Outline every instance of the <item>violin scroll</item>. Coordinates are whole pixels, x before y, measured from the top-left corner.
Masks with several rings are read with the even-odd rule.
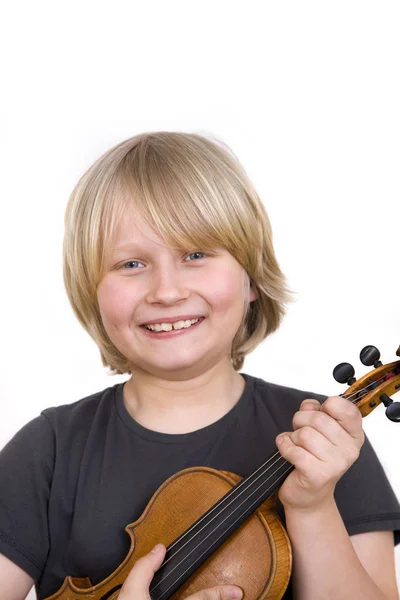
[[[400,360],[389,363],[385,365],[380,360],[380,351],[375,347],[370,345],[365,347],[361,350],[360,357],[361,362],[367,366],[374,366],[374,369],[356,381],[354,367],[348,363],[341,363],[335,367],[333,373],[334,379],[340,383],[346,383],[350,386],[346,393],[341,394],[341,396],[348,399],[358,407],[362,415],[365,416],[371,412],[382,402],[386,408],[386,415],[388,419],[394,422],[400,422],[400,403],[392,400],[390,396],[400,391]],[[396,352],[396,356],[400,356],[400,345]]]

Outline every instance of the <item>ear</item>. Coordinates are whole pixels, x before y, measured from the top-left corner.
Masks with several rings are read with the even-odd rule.
[[[256,289],[255,289],[252,284],[250,287],[250,292],[249,301],[251,302],[259,298],[258,293]]]

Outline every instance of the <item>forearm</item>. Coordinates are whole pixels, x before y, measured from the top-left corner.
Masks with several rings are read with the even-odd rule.
[[[285,509],[286,523],[287,530],[292,544],[293,556],[293,587],[295,600],[375,600],[387,600],[370,577],[361,564],[350,540],[335,502],[333,500],[317,511],[295,510]]]

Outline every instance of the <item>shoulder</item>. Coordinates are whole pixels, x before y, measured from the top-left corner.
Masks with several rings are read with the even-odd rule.
[[[285,431],[292,428],[292,420],[300,405],[304,399],[309,398],[317,399],[321,404],[328,396],[312,392],[270,382],[263,379],[241,373],[246,379],[248,392],[247,397],[248,403],[246,403],[247,409],[251,406],[251,413],[253,416],[253,421],[260,423],[274,424],[274,430]]]
[[[100,423],[108,420],[110,413],[114,410],[115,402],[116,390],[119,384],[103,389],[103,390],[67,404],[46,408],[41,413],[41,417],[47,421],[55,434],[69,430],[73,427],[77,432],[86,430],[96,419]]]
[[[324,402],[327,396],[313,392],[285,386],[275,383],[269,382],[263,379],[247,375],[244,375],[254,383],[254,396],[266,403],[272,408],[276,408],[281,411],[296,411],[304,399],[309,398],[317,399],[320,403]]]
[[[28,456],[30,460],[45,460],[51,465],[54,452],[65,444],[70,444],[72,439],[76,440],[80,438],[84,439],[93,423],[105,423],[114,407],[115,389],[120,383],[101,391],[68,404],[46,408],[36,417],[27,422],[22,428],[18,430],[3,448],[0,454],[2,459],[9,460],[11,456],[16,461],[19,457]]]

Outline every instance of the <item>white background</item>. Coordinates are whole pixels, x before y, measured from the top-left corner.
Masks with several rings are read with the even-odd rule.
[[[0,35],[3,56],[1,127],[2,188],[0,226],[1,311],[0,448],[24,424],[47,407],[74,401],[127,378],[107,376],[95,345],[74,318],[63,289],[61,254],[64,206],[76,181],[98,156],[118,142],[145,130],[175,130],[216,135],[229,144],[242,162],[262,198],[272,221],[277,256],[290,285],[298,294],[281,328],[246,359],[243,371],[274,382],[332,396],[346,389],[332,379],[332,368],[343,360],[354,364],[358,378],[369,370],[357,359],[362,346],[373,343],[381,350],[383,362],[393,362],[400,339],[398,304],[399,286],[398,237],[399,205],[400,103],[399,56],[400,5],[393,1],[314,1],[290,2],[176,1],[160,2],[13,2],[3,14]],[[365,428],[396,492],[400,496],[399,450],[400,426],[386,420],[382,405],[364,420]],[[397,568],[400,573],[400,549],[396,550]]]

